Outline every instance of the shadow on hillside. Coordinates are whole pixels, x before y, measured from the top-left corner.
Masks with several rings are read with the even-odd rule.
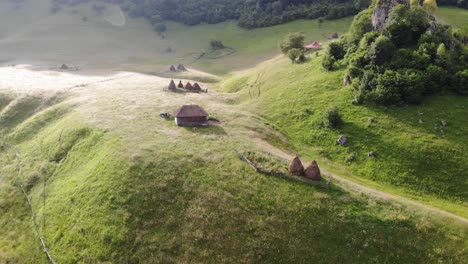
[[[227,135],[226,131],[221,126],[217,125],[209,125],[211,126],[203,127],[185,127],[186,130],[190,132],[202,135]]]

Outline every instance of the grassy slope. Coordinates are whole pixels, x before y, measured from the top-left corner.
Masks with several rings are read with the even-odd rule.
[[[36,66],[43,66],[44,62],[48,62],[47,68],[53,66],[58,67],[63,63],[80,66],[84,71],[95,66],[106,70],[121,69],[142,72],[160,72],[168,69],[171,64],[182,63],[204,71],[218,74],[253,66],[260,62],[270,58],[277,52],[278,42],[291,30],[305,32],[310,41],[322,41],[335,32],[344,33],[351,22],[351,18],[324,22],[319,28],[318,20],[298,21],[274,27],[250,30],[239,28],[234,20],[214,25],[187,26],[175,23],[168,23],[168,28],[164,40],[153,31],[149,22],[142,19],[128,19],[124,27],[113,26],[104,20],[104,15],[100,15],[91,9],[91,3],[65,8],[57,14],[50,14],[50,0],[27,1],[22,9],[10,9],[8,2],[0,2],[0,57],[10,63],[30,63]],[[237,52],[219,60],[203,59],[195,62],[194,57],[209,49],[209,42],[213,39],[221,39],[226,46],[234,48]],[[165,52],[169,46],[174,52]],[[87,21],[82,21],[82,17],[87,17]]]
[[[444,23],[449,24],[457,28],[468,25],[468,10],[463,9],[454,7],[439,7],[436,13],[437,18],[443,22]]]
[[[145,108],[137,111],[141,117],[130,121],[136,132],[118,128],[119,118],[109,119],[107,105],[100,113],[107,122],[114,122],[115,129],[101,129],[84,123],[82,115],[66,102],[51,102],[46,109],[38,110],[37,98],[25,97],[24,104],[9,105],[10,113],[6,118],[3,114],[3,138],[15,145],[21,154],[21,180],[27,187],[29,196],[33,202],[39,224],[52,253],[59,263],[136,262],[147,263],[193,262],[200,263],[237,262],[290,263],[318,262],[339,263],[387,262],[426,263],[438,261],[460,263],[467,258],[465,251],[467,234],[466,227],[449,220],[439,220],[411,209],[345,193],[337,188],[327,191],[301,184],[255,174],[246,164],[238,160],[232,150],[260,150],[252,144],[249,130],[268,131],[268,127],[258,118],[242,112],[220,111],[218,117],[226,122],[220,127],[197,130],[177,128],[172,123],[145,114],[158,111]],[[3,146],[1,154],[0,201],[0,262],[46,262],[32,228],[31,219],[22,195],[16,187],[14,153]],[[26,109],[35,109],[26,118],[19,113]],[[129,100],[128,95],[124,94],[122,100]],[[170,135],[163,133],[168,129],[172,131]],[[23,121],[16,123],[19,116]]]
[[[406,107],[353,106],[351,102],[353,97],[351,87],[343,87],[341,82],[343,70],[327,73],[320,67],[320,59],[312,55],[312,61],[301,65],[292,65],[287,59],[281,58],[266,63],[251,71],[238,75],[224,84],[226,89],[232,91],[241,89],[247,106],[267,119],[271,120],[276,127],[288,137],[298,152],[309,157],[319,158],[325,161],[330,161],[328,165],[332,170],[348,172],[352,175],[381,184],[384,189],[394,189],[398,192],[443,208],[466,217],[467,164],[468,156],[465,150],[468,142],[463,136],[468,130],[465,118],[468,114],[468,98],[449,95],[429,98],[422,105]],[[340,129],[332,130],[318,127],[324,110],[332,106],[339,106],[346,124]],[[342,134],[349,135],[350,141],[346,147],[338,147],[334,141]],[[346,159],[353,154],[358,158],[354,163],[347,163]],[[379,157],[374,160],[366,155],[372,151],[377,152]],[[449,126],[443,129],[440,124],[441,120],[448,120]],[[368,123],[368,118],[374,118],[374,123]],[[419,124],[418,119],[423,119],[423,124]]]

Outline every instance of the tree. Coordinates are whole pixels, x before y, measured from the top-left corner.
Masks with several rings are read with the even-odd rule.
[[[427,10],[432,13],[436,13],[434,12],[436,11],[438,7],[437,2],[436,0],[424,0],[423,5],[423,7]]]
[[[213,50],[217,50],[224,49],[225,47],[225,46],[221,40],[212,40],[211,42],[210,40],[210,45]]]
[[[154,26],[154,30],[159,34],[161,34],[166,31],[167,31],[167,26],[163,23],[159,23]]]
[[[327,52],[322,59],[322,67],[328,71],[334,70],[333,69],[336,62],[336,59]]]
[[[343,59],[346,53],[346,51],[344,47],[344,43],[340,41],[334,41],[336,42],[331,42],[328,47],[328,53],[332,56],[337,60],[339,60]]]
[[[410,5],[411,7],[420,6],[420,0],[410,0]]]
[[[283,54],[288,54],[288,52],[292,49],[299,49],[303,50],[304,48],[304,42],[305,36],[301,33],[291,33],[287,35],[287,36],[280,45],[280,48]]]
[[[292,63],[298,63],[303,61],[305,57],[304,58],[304,53],[302,49],[292,48],[294,49],[290,49],[287,54],[288,58],[290,59]]]
[[[468,95],[468,69],[465,69],[465,70],[457,72],[453,78],[452,85],[453,89],[458,93],[462,95]]]
[[[324,112],[323,117],[323,123],[324,127],[331,128],[339,128],[343,123],[342,117],[339,111],[338,107],[334,106],[329,108]]]
[[[381,65],[390,60],[392,57],[395,47],[388,37],[381,35],[375,41],[371,46],[369,52],[369,57],[371,64],[376,65]]]

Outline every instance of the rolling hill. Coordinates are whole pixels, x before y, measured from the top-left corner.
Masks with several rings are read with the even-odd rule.
[[[89,5],[81,5],[50,16],[49,8],[31,1],[32,7],[27,5],[11,14],[2,7],[0,19],[18,24],[17,31],[0,22],[0,54],[5,60],[1,68],[0,97],[0,263],[49,263],[38,240],[35,224],[53,258],[59,263],[454,263],[466,263],[468,234],[466,219],[466,153],[462,150],[466,144],[466,98],[448,94],[428,99],[423,105],[405,108],[354,106],[350,104],[351,91],[341,85],[343,69],[330,73],[322,71],[314,54],[306,64],[292,65],[283,57],[259,63],[276,54],[278,41],[289,31],[305,31],[311,39],[324,41],[330,32],[345,32],[352,18],[322,23],[315,21],[299,21],[279,26],[248,31],[239,28],[232,22],[191,27],[170,23],[166,39],[159,38],[143,20],[128,19],[125,26],[116,26],[104,19],[115,16],[93,17]],[[291,155],[300,154],[306,163],[316,158],[321,166],[337,175],[326,188],[257,173],[236,155],[235,151],[248,155],[268,166],[284,170]],[[210,93],[171,93],[164,90],[171,80],[161,73],[168,65],[180,62],[190,65],[192,75],[169,76],[184,81],[207,78],[205,73],[220,74],[221,83],[201,83]],[[184,104],[200,104],[220,123],[206,128],[183,128],[159,116],[160,111],[172,112]],[[238,51],[233,55],[213,60],[205,59],[190,64],[183,55],[201,52],[215,35]],[[320,129],[316,125],[324,109],[337,104],[343,113],[345,124],[342,130]],[[351,136],[348,147],[337,147],[333,142],[343,133]],[[80,66],[82,71],[59,71],[56,67],[63,63]],[[442,118],[450,125],[442,131],[432,129]],[[33,222],[25,196],[30,200],[36,218]],[[168,42],[175,47],[175,54],[165,54]],[[358,160],[348,165],[345,159],[354,153]],[[378,159],[369,159],[368,151],[378,152]],[[345,185],[343,180],[351,180],[358,185]],[[378,195],[365,189],[381,190]],[[452,212],[455,216],[429,206]],[[369,116],[376,120],[369,125]],[[81,21],[85,13],[89,20]],[[18,17],[30,17],[29,22]]]

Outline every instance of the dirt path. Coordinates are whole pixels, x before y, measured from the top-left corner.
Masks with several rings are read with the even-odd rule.
[[[341,187],[346,190],[352,193],[358,193],[363,194],[383,200],[388,201],[393,201],[407,205],[410,205],[414,207],[457,220],[465,224],[468,224],[468,219],[440,209],[429,206],[402,196],[388,193],[375,189],[365,186],[331,172],[321,169],[322,173],[326,176],[331,177],[333,182]],[[288,153],[273,146],[267,142],[257,137],[256,143],[260,146],[266,151],[281,158],[286,160],[290,160],[294,158],[293,154]]]

